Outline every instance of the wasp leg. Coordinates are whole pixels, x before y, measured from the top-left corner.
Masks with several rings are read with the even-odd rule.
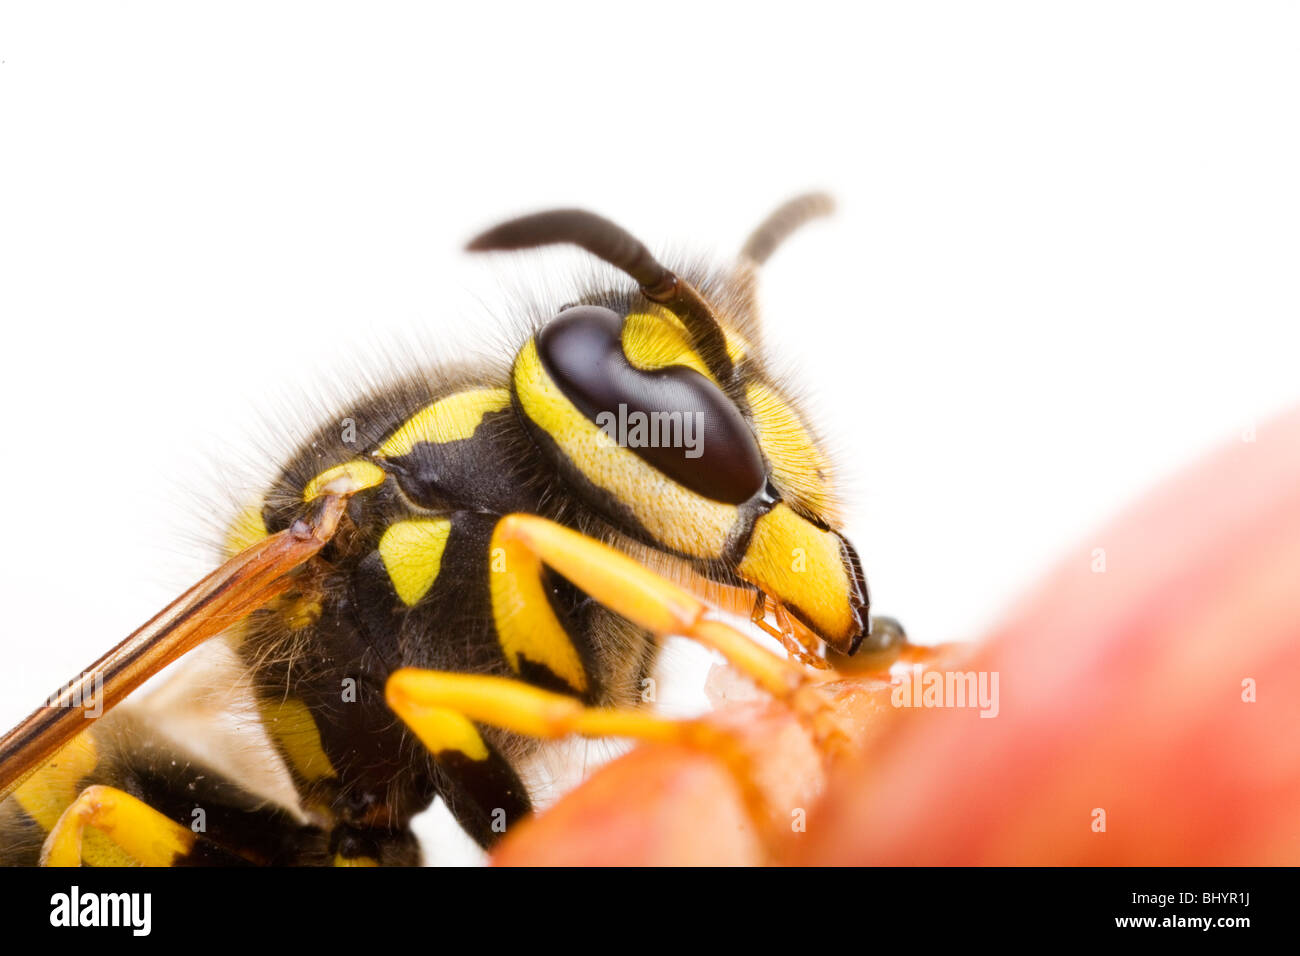
[[[252,754],[230,754],[231,760],[214,764],[199,758],[164,734],[137,708],[116,711],[97,720],[34,772],[0,806],[0,865],[36,865],[47,854],[52,862],[82,862],[92,865],[191,865],[325,865],[341,852],[345,855],[358,842],[314,824],[292,809],[283,783],[275,787],[276,774],[253,771]],[[415,862],[419,853],[408,833],[411,851],[397,854],[389,845],[378,859],[385,863]],[[136,834],[146,834],[145,857],[140,856],[126,844]],[[218,756],[222,750],[215,737],[207,741],[210,756]],[[165,848],[189,844],[188,852],[169,856]]]
[[[490,540],[494,557],[489,573],[497,632],[507,661],[519,679],[411,668],[395,671],[386,684],[386,702],[420,738],[452,786],[447,805],[469,833],[483,845],[490,845],[529,804],[522,783],[479,728],[483,724],[540,739],[577,734],[675,742],[710,751],[732,769],[746,799],[759,812],[760,801],[748,775],[748,762],[734,739],[709,724],[665,720],[641,711],[598,706],[598,689],[590,685],[583,655],[551,608],[544,582],[549,569],[608,610],[656,636],[683,635],[722,653],[736,668],[792,707],[810,726],[819,743],[832,738],[834,730],[823,725],[824,702],[812,692],[817,683],[805,670],[760,646],[742,632],[709,616],[709,606],[686,590],[662,578],[617,549],[538,516],[515,513],[497,520]]]
[[[485,737],[470,719],[452,709],[432,708],[421,710],[417,716],[418,727],[394,706],[395,711],[412,727],[431,754],[440,776],[439,793],[452,814],[467,834],[486,849],[499,840],[508,827],[531,812],[532,806],[526,788],[511,765]],[[390,692],[387,699],[391,708],[394,700]]]
[[[645,741],[676,743],[715,754],[731,769],[753,814],[758,818],[765,812],[761,795],[753,783],[747,756],[730,733],[699,720],[670,720],[632,709],[588,707],[575,697],[544,690],[514,679],[407,668],[392,673],[386,685],[387,703],[441,761],[451,746],[471,755],[485,747],[474,723],[487,724],[534,738],[556,739],[575,734],[592,737],[619,737]]]
[[[532,570],[544,563],[602,605],[660,637],[679,634],[720,652],[730,663],[776,697],[788,700],[810,681],[807,672],[763,648],[739,630],[708,616],[709,606],[689,592],[659,576],[617,549],[543,518],[523,513],[505,516],[498,525],[497,540],[504,544],[507,566],[516,561],[526,561]]]
[[[201,840],[200,836],[127,793],[110,786],[93,785],[84,789],[62,815],[46,839],[41,854],[41,864],[48,866],[80,866],[84,860],[92,865],[121,863],[120,857],[101,844],[93,849],[83,844],[83,835],[88,827],[92,827],[109,839],[111,845],[142,866],[171,866],[200,854],[206,862],[222,865],[245,862]]]
[[[831,751],[845,743],[823,698],[816,693],[817,684],[834,674],[828,670],[818,676],[762,647],[738,629],[708,616],[711,608],[702,600],[650,570],[614,548],[547,519],[527,514],[510,514],[500,520],[494,539],[504,547],[507,567],[522,560],[531,576],[537,574],[543,563],[604,606],[659,637],[682,635],[721,653],[729,663],[775,697],[787,703],[811,731],[817,743]]]
[[[751,622],[780,642],[790,657],[807,666],[826,671],[830,666],[817,652],[818,640],[780,605],[769,596],[760,593],[751,613]],[[778,625],[769,624],[766,619],[770,613],[776,620]]]

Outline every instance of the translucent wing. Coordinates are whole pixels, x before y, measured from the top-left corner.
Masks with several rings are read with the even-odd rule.
[[[352,488],[321,496],[312,521],[302,521],[247,548],[194,585],[100,659],[0,740],[0,800],[48,760],[54,753],[86,727],[85,718],[101,716],[164,667],[240,620],[293,584],[288,574],[318,553],[335,534]]]

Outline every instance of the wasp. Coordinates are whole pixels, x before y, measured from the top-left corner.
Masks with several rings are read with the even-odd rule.
[[[831,466],[814,429],[765,362],[756,296],[758,269],[792,230],[829,210],[829,199],[812,194],[788,202],[759,225],[732,266],[665,266],[626,230],[586,210],[552,210],[507,221],[473,239],[467,248],[484,254],[571,243],[614,268],[564,302],[542,303],[516,349],[495,366],[451,365],[397,381],[362,398],[304,443],[256,505],[230,525],[224,563],[101,659],[0,741],[0,861],[23,864],[411,865],[422,859],[410,820],[440,797],[469,836],[487,848],[535,805],[519,766],[543,741],[575,734],[724,746],[697,721],[665,719],[642,705],[641,691],[665,636],[682,635],[721,653],[738,670],[816,724],[816,704],[804,693],[835,660],[904,641],[894,621],[872,618],[860,556],[841,532]],[[258,721],[292,781],[292,799],[276,801],[182,740],[163,716],[112,709],[155,672],[218,635],[238,662]],[[728,612],[744,612],[788,652],[772,652],[728,621]]]

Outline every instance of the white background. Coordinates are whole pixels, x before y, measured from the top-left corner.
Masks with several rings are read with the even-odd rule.
[[[310,403],[319,386],[407,341],[444,356],[490,336],[522,281],[546,281],[562,299],[572,256],[474,261],[459,250],[472,233],[508,215],[554,205],[583,205],[618,220],[654,246],[729,255],[774,202],[813,186],[840,198],[838,218],[807,230],[773,259],[763,282],[770,340],[796,370],[837,445],[851,497],[848,531],[862,553],[879,610],[899,616],[921,641],[977,637],[1058,557],[1158,479],[1300,399],[1300,112],[1300,7],[1273,3],[899,4],[540,4],[147,4],[6,4],[0,17],[0,399],[4,429],[0,724],[11,724],[211,565],[202,539],[260,454],[287,452],[282,409]]]

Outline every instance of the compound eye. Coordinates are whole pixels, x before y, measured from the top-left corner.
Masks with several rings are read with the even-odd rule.
[[[701,496],[729,504],[743,504],[766,487],[765,462],[748,422],[721,389],[702,373],[681,365],[648,370],[638,369],[628,361],[621,344],[622,317],[614,311],[596,306],[579,306],[564,311],[537,334],[537,349],[543,368],[574,406],[618,443],[673,480]]]

